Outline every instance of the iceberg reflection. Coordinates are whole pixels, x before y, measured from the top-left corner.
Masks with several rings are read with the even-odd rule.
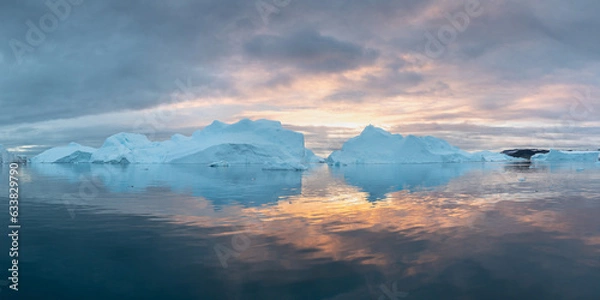
[[[332,175],[343,178],[347,184],[360,188],[363,191],[369,194],[368,199],[371,202],[384,199],[388,193],[405,190],[412,191],[426,189],[446,185],[453,179],[464,175],[471,170],[485,168],[496,168],[502,165],[500,164],[465,163],[448,163],[444,164],[373,164],[369,165],[365,164],[331,168]]]
[[[224,168],[211,168],[195,165],[168,165],[164,164],[142,165],[69,164],[37,164],[32,166],[33,171],[38,175],[67,181],[71,184],[89,181],[104,188],[111,193],[144,193],[157,188],[167,188],[176,193],[189,194],[195,197],[203,197],[218,206],[236,203],[248,207],[276,203],[279,199],[300,194],[302,183],[302,172],[274,171],[261,170],[260,166],[247,166]]]

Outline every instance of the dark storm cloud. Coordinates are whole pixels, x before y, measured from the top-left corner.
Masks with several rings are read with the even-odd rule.
[[[234,93],[227,80],[216,75],[216,61],[230,54],[222,41],[215,36],[231,17],[247,6],[241,1],[233,5],[217,1],[187,1],[174,3],[162,1],[85,1],[79,5],[69,5],[70,12],[65,19],[60,21],[56,30],[44,34],[43,42],[32,51],[15,54],[7,41],[2,51],[5,72],[0,76],[0,87],[4,92],[0,99],[3,108],[15,112],[19,118],[14,119],[5,115],[0,118],[0,124],[37,121],[130,109],[134,110],[146,108],[170,102],[172,93],[182,93],[177,81],[186,82],[189,78],[192,85],[187,92],[199,94],[215,90]],[[36,28],[40,28],[39,21],[43,16],[53,12],[43,2],[21,1],[4,1],[2,13],[4,22],[10,26],[0,30],[4,36],[27,45],[34,38],[26,35],[30,27],[25,23],[31,20]]]
[[[440,61],[455,65],[470,64],[469,68],[476,68],[480,72],[487,70],[498,76],[499,79],[515,81],[540,77],[561,68],[578,69],[593,61],[600,59],[600,39],[594,38],[600,25],[600,20],[594,16],[600,9],[600,2],[588,0],[571,2],[557,1],[504,1],[480,0],[484,13],[480,16],[471,18],[464,32],[457,31],[456,40],[449,45]],[[443,25],[452,24],[442,13],[439,19],[427,22],[425,30],[435,35]],[[446,13],[455,16],[465,10],[458,7]]]
[[[339,40],[333,37],[325,36],[314,30],[306,30],[295,32],[288,36],[260,35],[255,37],[244,45],[244,49],[247,55],[262,61],[270,62],[316,72],[339,72],[354,69],[363,65],[373,63],[379,54],[376,50],[364,48],[359,45],[344,41]]]

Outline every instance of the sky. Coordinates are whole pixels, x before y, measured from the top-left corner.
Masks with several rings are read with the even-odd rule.
[[[235,122],[242,118],[279,120],[287,128],[305,133],[307,146],[324,156],[358,133],[370,123],[395,133],[437,136],[465,150],[498,150],[519,147],[571,149],[600,149],[600,38],[599,0],[560,1],[556,0],[261,0],[257,1],[239,0],[102,0],[6,0],[0,2],[0,37],[5,41],[0,48],[0,144],[25,156],[74,141],[98,148],[107,137],[118,132],[146,133],[152,140],[163,140],[175,133],[191,134],[216,120]]]

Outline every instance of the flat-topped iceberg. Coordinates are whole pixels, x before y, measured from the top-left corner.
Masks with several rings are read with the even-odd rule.
[[[551,149],[549,153],[543,154],[539,153],[531,157],[531,161],[548,162],[598,162],[600,153],[600,151],[563,151]]]
[[[189,137],[178,134],[174,135],[170,140],[159,142],[150,141],[145,135],[130,133],[119,133],[108,138],[100,148],[95,149],[74,144],[68,146],[51,149],[34,158],[32,162],[81,162],[123,164],[132,163],[177,163],[202,164],[215,167],[221,167],[232,164],[267,164],[267,166],[283,166],[293,170],[290,166],[306,168],[305,164],[322,160],[304,146],[304,138],[303,134],[283,128],[280,122],[265,120],[253,121],[246,119],[233,124],[227,124],[216,121]]]
[[[430,136],[421,137],[410,135],[404,137],[398,134],[393,134],[382,129],[369,125],[364,129],[360,135],[349,140],[344,144],[341,150],[335,151],[327,158],[327,162],[334,165],[365,164],[419,163],[477,162],[486,161],[514,161],[515,159],[503,154],[486,151],[474,153],[469,153],[449,144],[444,140]]]
[[[86,163],[90,161],[91,156],[97,149],[80,145],[76,143],[70,143],[69,145],[62,147],[58,147],[50,149],[31,159],[31,163]]]

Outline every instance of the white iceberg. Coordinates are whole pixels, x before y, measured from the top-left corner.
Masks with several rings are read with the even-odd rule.
[[[398,134],[393,134],[382,129],[369,125],[363,131],[360,135],[347,141],[343,146],[341,150],[335,151],[326,159],[329,164],[338,166],[352,164],[430,163],[471,162],[499,162],[522,161],[522,159],[514,158],[504,154],[485,151],[470,153],[451,145],[444,140],[430,136],[419,137],[411,135],[404,137]]]
[[[444,140],[429,136],[419,137],[411,135],[404,137],[402,135],[390,133],[380,128],[369,125],[363,131],[360,135],[347,141],[343,146],[341,150],[335,151],[327,158],[327,163],[335,165],[362,164],[416,163],[436,163],[457,162],[478,161],[482,161],[482,156],[475,158],[469,153],[451,145]]]
[[[151,142],[145,135],[129,133],[119,133],[108,138],[100,148],[92,154],[90,161],[93,163],[154,163],[161,162],[162,158],[161,143],[156,142],[156,143]]]
[[[178,134],[174,135],[171,139],[161,142],[152,142],[145,135],[129,133],[120,133],[109,137],[99,149],[93,149],[87,162],[98,163],[125,164],[130,163],[178,163],[203,164],[210,165],[216,162],[227,162],[227,164],[286,164],[291,167],[321,161],[313,152],[305,148],[303,134],[283,128],[280,122],[265,120],[250,121],[246,118],[234,124],[227,124],[217,121],[188,137]],[[69,153],[66,150],[55,150],[50,153]],[[57,162],[47,159],[37,159],[33,162],[44,161]],[[39,154],[43,158],[51,155],[46,153]]]
[[[186,143],[186,148],[179,145],[173,151],[169,151],[165,161],[175,163],[209,163],[217,161],[226,161],[231,164],[256,164],[271,163],[275,164],[283,162],[291,164],[306,164],[315,162],[322,159],[314,155],[312,151],[305,148],[303,134],[285,129],[277,121],[261,120],[253,121],[245,119],[237,123],[229,125],[216,121],[202,130],[195,132]]]
[[[531,157],[531,161],[538,162],[598,162],[600,153],[600,151],[563,151],[551,149],[549,153],[544,154],[540,153],[535,155]]]
[[[279,159],[284,160],[294,160],[294,158],[277,147],[273,145],[265,145],[237,144],[230,143],[212,146],[194,153],[178,158],[169,159],[168,161],[174,163],[208,163],[216,161],[226,161],[232,164],[261,164],[265,162]],[[300,157],[296,161],[301,162]]]
[[[70,143],[69,145],[62,147],[58,147],[50,149],[31,159],[31,163],[86,163],[90,161],[91,156],[97,149],[90,147],[83,146],[79,144],[75,143]]]

